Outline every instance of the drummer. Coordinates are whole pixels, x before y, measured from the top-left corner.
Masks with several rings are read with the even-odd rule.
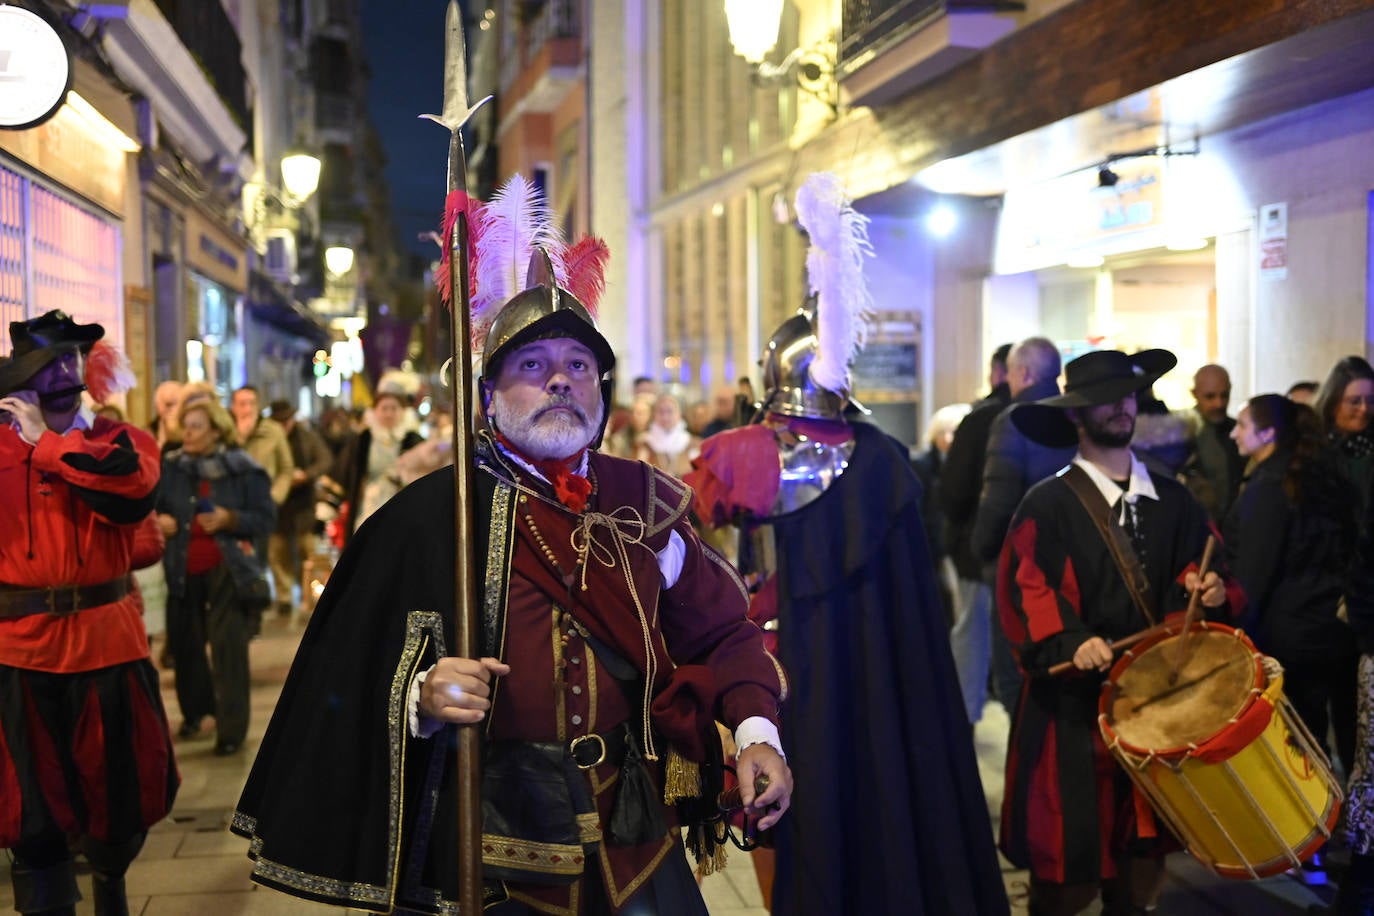
[[[1201,602],[1209,617],[1224,619],[1241,608],[1243,594],[1212,571],[1199,583],[1197,569],[1209,531],[1205,512],[1179,482],[1151,474],[1130,448],[1137,411],[1136,396],[1176,364],[1175,355],[1160,349],[1130,354],[1096,350],[1067,363],[1064,394],[1013,408],[1012,421],[1030,439],[1053,447],[1078,446],[1077,454],[1065,470],[1031,488],[1015,513],[1000,559],[998,582],[1002,624],[1026,676],[1010,736],[1000,840],[1001,849],[1013,864],[1030,870],[1032,916],[1067,916],[1085,910],[1101,890],[1104,914],[1132,914],[1152,911],[1163,880],[1163,854],[1180,847],[1172,839],[1154,838],[1151,824],[1137,824],[1130,781],[1109,756],[1096,724],[1098,694],[1114,658],[1112,643],[1185,609],[1192,589],[1201,588]],[[1093,517],[1116,519],[1148,586],[1133,593]],[[1048,669],[1071,660],[1071,673],[1054,678]]]

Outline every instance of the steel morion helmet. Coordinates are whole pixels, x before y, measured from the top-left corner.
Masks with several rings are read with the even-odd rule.
[[[761,360],[765,392],[762,410],[792,417],[840,420],[849,401],[851,386],[849,367],[863,343],[865,324],[871,313],[871,302],[862,272],[863,260],[873,254],[867,236],[867,218],[855,212],[837,177],[829,172],[811,174],[798,191],[795,202],[799,220],[810,239],[807,266],[810,295],[798,314],[785,321],[770,337]]]

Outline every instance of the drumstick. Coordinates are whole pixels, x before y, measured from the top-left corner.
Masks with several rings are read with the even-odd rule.
[[[1198,583],[1191,595],[1185,614],[1182,631],[1179,635],[1168,680],[1169,685],[1174,685],[1187,658],[1190,639],[1190,631],[1200,612],[1201,606],[1201,595],[1204,589],[1203,580],[1207,574],[1215,544],[1215,537],[1209,534],[1198,570]]]
[[[1164,627],[1157,625],[1111,642],[1110,647],[1114,653],[1126,650],[1145,639],[1158,634]],[[1072,660],[1068,660],[1051,666],[1048,670],[1048,674],[1055,676],[1061,675],[1076,669]]]

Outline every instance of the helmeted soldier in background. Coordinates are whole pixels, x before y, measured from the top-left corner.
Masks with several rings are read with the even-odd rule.
[[[921,490],[904,449],[872,424],[848,421],[851,361],[859,345],[869,304],[861,263],[870,254],[864,218],[853,211],[836,177],[812,175],[797,194],[797,213],[812,242],[807,269],[814,300],[775,331],[763,354],[764,394],[761,423],[708,438],[690,481],[698,493],[697,515],[716,524],[741,523],[764,581],[750,608],[755,620],[775,620],[780,656],[793,690],[783,713],[783,730],[795,752],[796,805],[777,831],[772,905],[777,913],[1005,914],[1008,910],[967,718],[963,709],[919,510]]]
[[[68,838],[75,836],[91,868],[95,911],[100,916],[128,914],[123,875],[141,848],[148,828],[168,813],[179,783],[159,687],[130,570],[157,558],[140,555],[138,532],[149,518],[160,473],[159,446],[150,434],[129,424],[97,416],[82,404],[81,392],[88,389],[99,404],[133,385],[133,376],[122,356],[101,340],[105,331],[99,324],[80,324],[56,309],[30,321],[10,323],[13,357],[0,363],[0,573],[0,847],[11,849],[15,907],[20,913],[72,914],[80,898]]]

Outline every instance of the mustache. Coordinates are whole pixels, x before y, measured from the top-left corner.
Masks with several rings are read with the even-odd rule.
[[[55,401],[61,400],[80,393],[86,390],[86,386],[82,384],[59,389],[54,391],[41,393],[39,396],[40,403],[49,403]]]
[[[537,419],[550,411],[557,409],[567,409],[573,412],[576,417],[584,423],[588,422],[588,416],[585,410],[571,398],[552,394],[534,413],[534,418]]]

